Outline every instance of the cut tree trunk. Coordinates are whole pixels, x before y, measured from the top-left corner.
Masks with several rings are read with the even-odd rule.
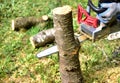
[[[12,30],[14,30],[27,29],[28,29],[37,24],[45,22],[49,20],[49,17],[46,15],[43,16],[39,18],[31,17],[19,17],[13,20],[12,21],[12,26],[11,24]]]
[[[74,35],[72,20],[72,10],[70,6],[62,6],[64,7],[59,7],[54,9],[53,12],[53,19],[55,31],[55,41],[57,44],[59,50],[60,68],[61,79],[62,83],[83,83],[83,79],[80,67],[79,55],[79,51],[80,47],[79,43],[75,40]]]
[[[47,44],[54,42],[55,38],[54,33],[55,32],[54,28],[50,28],[52,29],[44,30],[35,35],[31,37],[30,36],[30,41],[33,47],[36,48],[41,46],[45,46]]]

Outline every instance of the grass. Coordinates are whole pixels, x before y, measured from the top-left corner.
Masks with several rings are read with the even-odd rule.
[[[52,9],[58,6],[60,4],[55,0],[19,0],[21,1],[15,0],[0,0],[0,83],[21,83],[19,82],[26,83],[60,83],[59,62],[57,54],[39,59],[37,59],[35,55],[39,52],[47,47],[41,47],[36,49],[32,48],[32,46],[29,40],[30,37],[35,34],[45,29],[51,28],[52,26],[53,25],[49,24],[45,27],[39,26],[35,26],[26,31],[22,31],[18,32],[14,31],[11,30],[11,20],[17,18],[15,17],[19,17],[24,16],[24,17],[31,16],[39,17],[43,15],[51,15],[51,13]],[[94,43],[88,40],[82,43],[81,46],[80,54],[81,68],[83,73],[84,79],[86,83],[110,83],[109,81],[113,82],[114,83],[120,83],[120,77],[119,72],[120,74],[120,69],[119,64],[112,63],[108,61],[106,61],[106,56],[111,57],[113,49],[120,45],[119,40],[109,41],[104,38],[102,38]],[[67,4],[72,6],[73,10],[75,10],[73,13],[73,18],[77,13],[76,14],[77,5],[80,4],[85,8],[87,4],[87,0],[78,0],[74,1],[70,0],[62,0],[62,5],[66,5]],[[77,29],[78,25],[76,23],[74,18],[74,25],[74,29]]]

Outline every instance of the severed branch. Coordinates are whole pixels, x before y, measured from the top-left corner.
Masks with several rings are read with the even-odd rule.
[[[32,27],[33,26],[37,25],[37,24],[45,22],[49,20],[50,18],[46,15],[43,16],[39,18],[31,17],[19,17],[15,19],[12,20],[12,25],[11,23],[12,30],[16,30],[17,31],[21,29],[28,29]]]
[[[30,36],[30,41],[33,47],[36,48],[42,46],[44,46],[49,43],[53,43],[55,39],[54,32],[55,34],[55,31],[53,27],[52,29],[44,30],[35,35],[31,37]]]

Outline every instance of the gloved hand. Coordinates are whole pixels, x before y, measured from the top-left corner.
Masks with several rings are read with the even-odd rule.
[[[97,16],[100,21],[104,23],[108,23],[113,17],[117,15],[118,12],[119,14],[120,10],[120,3],[118,3],[112,2],[114,3],[103,3],[100,5],[102,9],[103,8],[107,8],[107,10],[103,12],[98,14]]]

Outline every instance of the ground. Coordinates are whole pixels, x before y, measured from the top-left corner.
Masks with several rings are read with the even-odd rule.
[[[52,17],[52,9],[58,6],[58,2],[55,0],[19,0],[21,1],[15,0],[0,0],[0,83],[21,83],[19,82],[26,83],[60,83],[59,62],[58,55],[57,53],[50,56],[38,59],[36,56],[37,53],[45,49],[54,45],[55,44],[50,44],[43,47],[38,48],[34,49],[31,44],[29,40],[30,37],[45,29],[51,28],[54,26],[50,24],[46,26],[44,26],[40,25],[32,27],[28,30],[24,31],[12,31],[11,28],[11,20],[16,18],[19,17],[27,17],[32,16],[39,17],[43,15],[48,15]],[[120,83],[120,65],[119,61],[120,61],[118,57],[114,58],[112,58],[112,52],[113,52],[115,48],[119,47],[120,43],[119,39],[111,41],[110,41],[106,39],[107,35],[106,36],[100,39],[93,43],[91,40],[87,40],[82,43],[81,42],[81,47],[80,51],[79,56],[81,67],[85,82],[88,83]],[[76,21],[77,11],[77,5],[80,4],[85,8],[87,4],[87,0],[68,0],[62,0],[62,5],[70,5],[73,9],[73,20],[74,30],[77,31],[78,25]]]

